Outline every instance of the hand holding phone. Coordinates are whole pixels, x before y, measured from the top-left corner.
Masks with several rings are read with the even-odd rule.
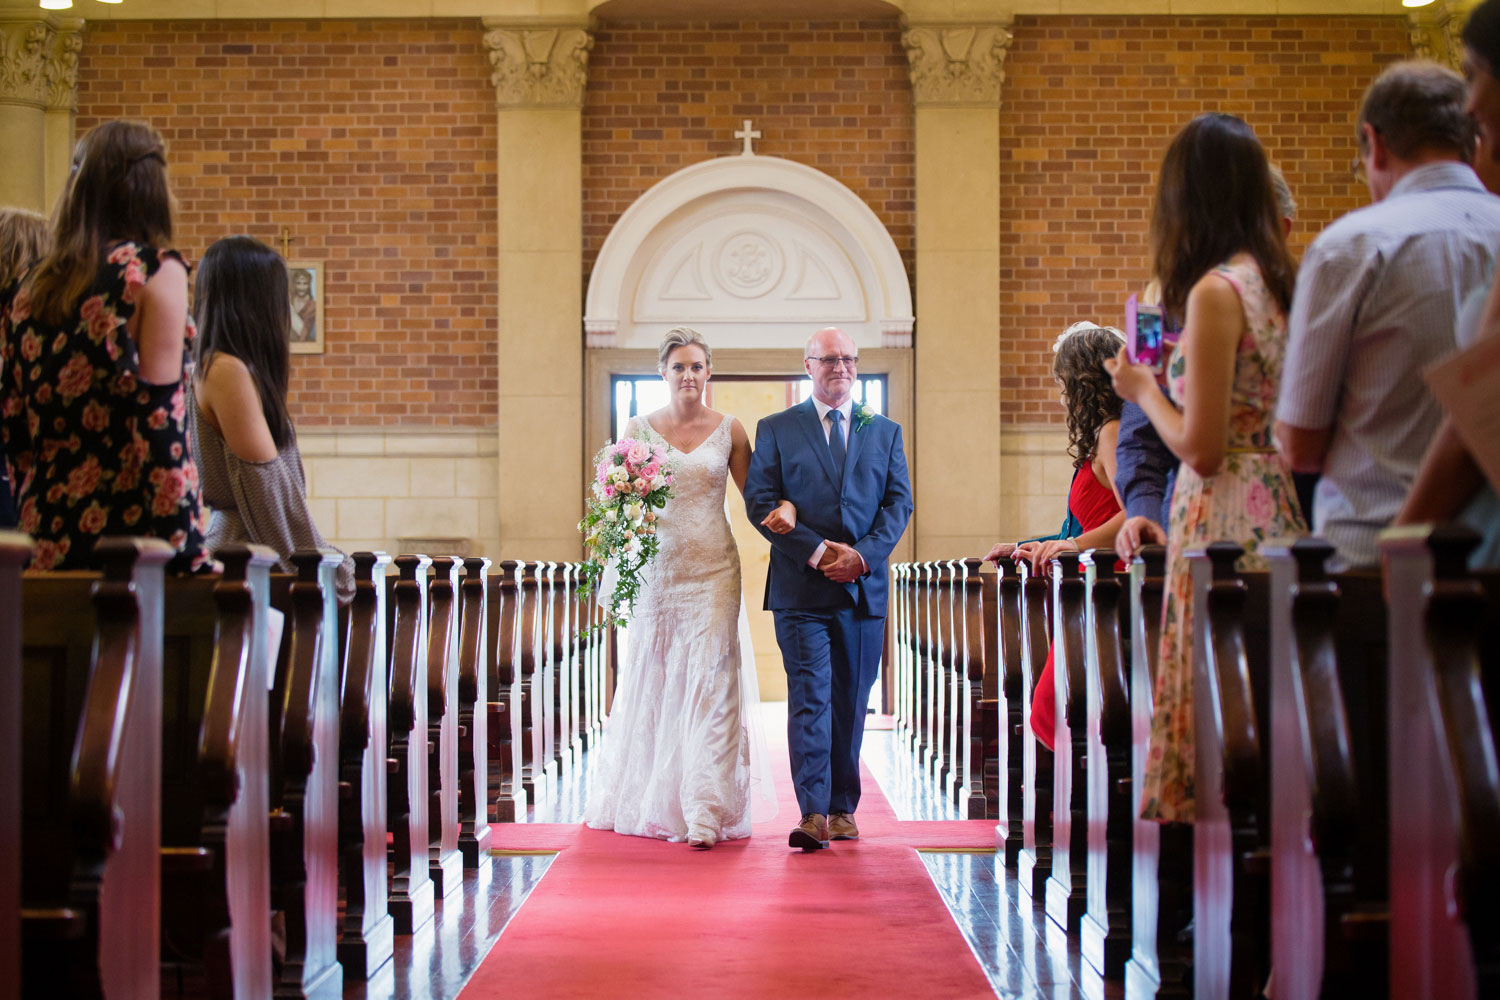
[[[1159,374],[1163,371],[1166,357],[1165,326],[1163,311],[1160,306],[1147,305],[1139,303],[1136,295],[1131,295],[1126,302],[1126,342],[1127,352],[1132,362],[1149,367],[1153,372]]]

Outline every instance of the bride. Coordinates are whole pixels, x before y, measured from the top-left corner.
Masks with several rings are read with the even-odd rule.
[[[758,701],[741,596],[740,562],[725,511],[726,480],[731,477],[742,492],[751,456],[751,444],[740,421],[704,406],[703,393],[711,372],[711,351],[701,335],[685,327],[668,331],[659,349],[659,370],[670,390],[669,406],[629,421],[623,436],[666,444],[675,479],[674,493],[657,520],[659,548],[631,613],[627,644],[598,767],[592,779],[584,820],[590,827],[710,848],[718,841],[750,836],[753,769],[759,797],[773,796],[769,780],[758,779],[765,753],[752,726]],[[796,514],[788,502],[767,518],[774,530],[790,530]]]

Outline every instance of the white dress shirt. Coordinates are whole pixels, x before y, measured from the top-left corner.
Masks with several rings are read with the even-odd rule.
[[[852,397],[836,408],[842,415],[840,427],[844,442],[847,457],[853,405]],[[831,440],[832,424],[827,415],[834,409],[813,396],[813,402],[819,418],[825,441]],[[808,565],[816,569],[827,549],[827,541],[819,543],[808,561]],[[861,562],[864,567],[864,571],[868,573],[868,566],[861,555]]]

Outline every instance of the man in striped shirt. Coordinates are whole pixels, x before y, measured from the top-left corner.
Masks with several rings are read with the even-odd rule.
[[[1472,123],[1464,112],[1465,84],[1454,71],[1432,62],[1410,61],[1390,65],[1367,89],[1357,120],[1359,153],[1355,171],[1363,173],[1375,203],[1349,214],[1328,227],[1309,248],[1301,265],[1291,313],[1276,424],[1277,446],[1296,472],[1321,472],[1312,512],[1314,530],[1336,546],[1338,569],[1377,564],[1376,536],[1398,513],[1442,413],[1421,377],[1421,370],[1454,350],[1454,322],[1467,293],[1489,278],[1500,244],[1500,200],[1487,193],[1469,164],[1474,146]]]

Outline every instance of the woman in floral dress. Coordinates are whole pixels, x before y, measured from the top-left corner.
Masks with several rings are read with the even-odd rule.
[[[192,330],[187,313],[187,267],[169,245],[172,228],[163,144],[154,128],[139,122],[111,121],[92,129],[77,146],[70,181],[58,211],[54,250],[27,275],[0,318],[0,443],[10,464],[20,529],[36,538],[31,569],[90,569],[93,544],[102,535],[156,536],[179,550],[169,568],[183,572],[209,564],[200,528],[197,475],[189,445],[183,376]]]
[[[1162,439],[1181,461],[1171,507],[1165,604],[1141,816],[1163,822],[1194,821],[1193,633],[1191,581],[1186,551],[1224,539],[1245,547],[1240,569],[1265,568],[1258,550],[1267,540],[1292,538],[1306,532],[1289,470],[1273,447],[1272,424],[1285,344],[1285,318],[1296,270],[1286,247],[1267,159],[1253,131],[1242,120],[1226,114],[1204,114],[1187,125],[1170,144],[1163,163],[1151,226],[1154,267],[1168,314],[1184,321],[1182,337],[1168,364],[1170,402],[1156,390],[1150,369],[1129,363],[1124,350],[1109,364],[1119,396],[1142,405]]]

